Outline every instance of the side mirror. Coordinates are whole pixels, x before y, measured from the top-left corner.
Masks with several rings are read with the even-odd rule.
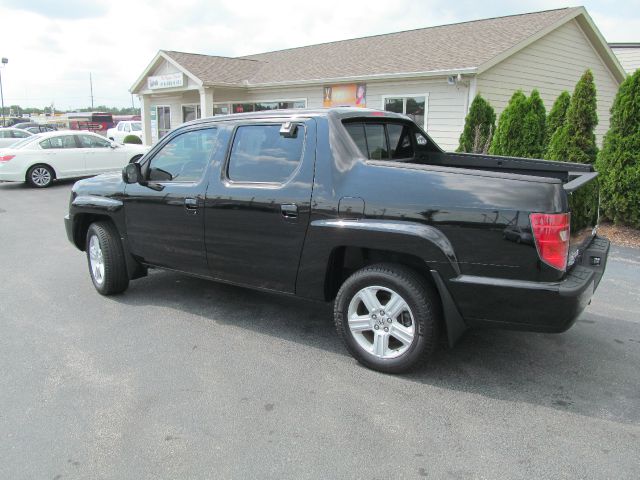
[[[110,141],[110,146],[113,150],[114,149],[118,147],[118,144],[117,143],[112,141],[111,143]]]
[[[139,163],[129,163],[123,168],[122,173],[122,178],[125,184],[129,184],[140,183],[142,179],[141,167]]]

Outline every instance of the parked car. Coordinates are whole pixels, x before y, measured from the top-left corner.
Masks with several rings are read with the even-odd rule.
[[[107,130],[107,138],[108,138],[119,143],[123,143],[124,138],[129,135],[133,135],[137,136],[142,140],[142,121],[120,121],[116,127]]]
[[[592,230],[582,243],[571,244],[568,196],[597,176],[590,165],[504,157],[444,152],[408,116],[358,108],[261,112],[206,118],[178,127],[160,140],[144,157],[115,173],[75,183],[65,224],[69,240],[87,255],[90,277],[97,291],[105,296],[125,291],[131,280],[145,275],[148,268],[163,268],[219,281],[334,303],[334,323],[348,350],[365,366],[387,372],[400,372],[412,367],[433,352],[444,329],[452,346],[467,327],[496,327],[543,332],[561,332],[569,328],[587,305],[604,272],[610,243]],[[505,240],[504,229],[514,224],[532,231],[532,245]]]
[[[11,127],[0,129],[0,148],[10,146],[16,143],[22,139],[32,136],[32,133],[23,131],[25,130],[18,129]]]
[[[48,187],[56,179],[90,176],[109,171],[120,170],[125,164],[142,156],[148,148],[138,145],[120,145],[110,141],[95,133],[67,131],[43,133],[26,138],[8,148],[0,149],[0,181],[26,182],[33,187]]]
[[[4,125],[2,125],[3,121],[2,117],[0,117],[0,127],[4,126],[5,127],[11,127],[18,123],[29,122],[30,120],[29,118],[15,117],[5,117],[4,120]]]
[[[51,131],[56,131],[58,130],[57,126],[48,124],[41,124],[33,122],[26,122],[22,123],[14,124],[14,128],[24,129],[33,133],[41,133]]]

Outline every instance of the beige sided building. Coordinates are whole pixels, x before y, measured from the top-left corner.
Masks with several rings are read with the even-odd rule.
[[[598,113],[600,121],[596,131],[599,142],[608,128],[610,107],[617,90],[626,73],[583,6],[494,18],[295,48],[234,58],[160,50],[129,90],[140,97],[146,144],[154,143],[171,129],[186,121],[203,116],[268,109],[316,107],[350,104],[405,113],[413,117],[444,149],[456,149],[469,106],[476,93],[481,93],[500,113],[515,90],[522,89],[528,94],[534,88],[538,88],[548,110],[562,90],[572,91],[578,79],[587,68],[593,71],[598,92]]]

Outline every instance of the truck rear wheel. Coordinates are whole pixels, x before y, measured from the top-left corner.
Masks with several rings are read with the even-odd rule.
[[[120,237],[114,225],[109,221],[93,222],[89,227],[86,238],[86,251],[90,275],[95,288],[101,295],[110,295],[123,292],[128,288],[129,280],[123,248]]]
[[[436,348],[440,321],[438,297],[433,288],[412,270],[400,265],[390,264],[379,264],[363,268],[352,275],[344,282],[337,295],[334,306],[334,318],[337,331],[351,354],[361,363],[371,369],[389,373],[400,373],[411,369],[431,355]]]

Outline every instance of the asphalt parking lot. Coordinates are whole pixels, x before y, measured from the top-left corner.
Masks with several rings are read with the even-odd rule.
[[[333,329],[330,306],[227,286],[160,271],[132,283],[125,295],[107,298],[97,295],[88,275],[85,257],[67,242],[63,222],[72,181],[40,191],[14,184],[0,185],[0,479],[292,478],[435,479],[552,478],[639,478],[640,460],[640,251],[614,246],[605,277],[591,305],[573,328],[560,336],[496,331],[470,331],[453,350],[441,350],[429,365],[407,376],[388,376],[361,368],[344,350]]]

